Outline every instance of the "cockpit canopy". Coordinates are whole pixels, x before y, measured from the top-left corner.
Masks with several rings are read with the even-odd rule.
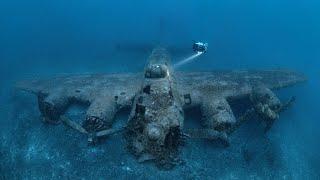
[[[160,64],[152,64],[148,65],[145,71],[145,78],[163,78],[167,77],[168,73],[168,67],[166,65]]]

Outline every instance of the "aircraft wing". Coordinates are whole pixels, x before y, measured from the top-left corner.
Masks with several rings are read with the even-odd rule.
[[[245,71],[218,71],[208,72],[180,73],[176,73],[177,88],[182,96],[184,103],[184,110],[196,106],[200,106],[203,122],[206,128],[217,130],[220,132],[226,132],[231,133],[252,115],[252,113],[257,113],[266,123],[265,131],[268,131],[271,127],[274,121],[279,118],[279,113],[288,108],[294,100],[293,98],[283,104],[271,90],[282,88],[293,85],[300,82],[306,81],[306,77],[299,73],[291,71],[285,70]],[[248,109],[242,116],[236,119],[229,103],[231,102],[236,103],[243,97],[247,97],[252,104],[253,108]]]
[[[266,70],[258,71],[242,70],[240,71],[223,71],[201,72],[177,72],[176,77],[178,89],[181,94],[196,94],[200,96],[214,96],[212,97],[219,96],[226,98],[229,98],[241,96],[250,94],[255,86],[262,85],[271,90],[276,89],[282,88],[293,85],[300,82],[306,81],[306,77],[299,73],[293,71],[285,70]]]
[[[90,74],[88,75],[71,75],[61,76],[49,79],[39,80],[28,80],[17,83],[16,87],[23,90],[36,94],[39,100],[39,107],[41,112],[48,121],[53,122],[59,121],[60,116],[63,114],[69,105],[75,102],[83,103],[88,105],[87,118],[101,119],[111,124],[111,123],[116,112],[123,107],[131,106],[132,100],[139,89],[143,80],[142,74]]]
[[[61,91],[65,94],[74,95],[81,93],[83,94],[94,95],[105,92],[112,94],[116,93],[122,90],[126,92],[130,91],[135,92],[141,84],[142,80],[142,74],[133,74],[98,74],[64,75],[58,76],[53,78],[45,79],[35,79],[22,81],[17,83],[16,87],[23,90],[36,94],[42,93],[43,94],[50,94],[56,92]],[[94,98],[91,96],[88,100]]]

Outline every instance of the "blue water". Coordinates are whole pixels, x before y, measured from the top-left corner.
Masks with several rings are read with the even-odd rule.
[[[75,178],[94,179],[98,177],[108,179],[152,179],[156,178],[167,179],[172,177],[186,179],[320,179],[319,107],[320,97],[319,93],[320,45],[320,3],[315,0],[283,0],[253,1],[233,0],[227,1],[197,0],[175,1],[170,0],[152,1],[142,0],[136,1],[124,0],[120,1],[58,0],[0,0],[0,132],[0,179],[56,179]],[[73,131],[62,126],[49,126],[40,122],[35,97],[14,90],[13,85],[16,81],[32,77],[49,77],[57,74],[74,73],[100,73],[137,72],[142,71],[152,46],[159,44],[173,47],[172,58],[175,63],[192,54],[192,40],[201,40],[209,43],[209,51],[180,69],[187,71],[198,71],[220,69],[260,69],[283,68],[297,70],[307,75],[309,82],[276,92],[282,100],[295,95],[297,100],[294,106],[284,113],[267,135],[263,135],[255,122],[244,126],[232,136],[231,146],[225,149],[206,142],[190,142],[183,149],[182,156],[186,162],[170,171],[161,171],[151,164],[140,164],[125,150],[123,138],[117,136],[109,139],[102,145],[92,148],[86,146],[85,138]],[[244,162],[242,150],[247,148],[251,158],[250,163]],[[127,118],[125,113],[116,118],[121,122]],[[197,119],[196,114],[188,120]]]

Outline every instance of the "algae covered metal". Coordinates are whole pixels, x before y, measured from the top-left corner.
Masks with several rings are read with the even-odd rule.
[[[267,70],[257,71],[251,70],[229,71],[193,72],[176,72],[171,65],[169,53],[163,48],[155,48],[152,52],[143,73],[110,74],[74,75],[63,76],[42,80],[34,80],[19,82],[17,87],[37,95],[41,113],[45,122],[56,124],[61,122],[87,135],[89,143],[94,144],[101,138],[122,131],[126,139],[128,150],[134,154],[140,162],[148,160],[153,160],[162,167],[171,167],[178,162],[179,148],[187,138],[192,137],[218,140],[226,145],[230,144],[227,137],[253,114],[257,114],[266,125],[266,131],[270,129],[275,120],[279,118],[280,113],[292,104],[293,98],[283,104],[271,90],[287,87],[306,80],[302,74],[293,71],[283,70]],[[71,104],[84,104],[88,106],[86,117],[81,124],[72,121],[64,115]],[[185,112],[198,107],[201,111],[201,121],[203,128],[199,129],[184,129]],[[125,108],[132,108],[126,126],[119,128],[113,128],[115,114]],[[244,114],[236,118],[229,103],[241,103],[242,98],[251,102]]]

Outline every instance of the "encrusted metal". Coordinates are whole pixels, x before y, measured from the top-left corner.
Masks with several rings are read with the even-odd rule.
[[[78,75],[61,76],[46,80],[33,80],[20,82],[17,86],[22,89],[37,94],[39,101],[39,108],[46,122],[57,124],[61,121],[82,133],[88,134],[88,141],[94,144],[98,138],[116,133],[123,130],[127,141],[127,148],[141,161],[153,160],[163,167],[171,167],[179,162],[178,158],[179,148],[186,137],[204,138],[214,140],[221,140],[228,146],[228,136],[240,126],[253,113],[259,115],[266,124],[266,131],[270,129],[275,120],[279,118],[279,113],[287,108],[293,101],[282,104],[272,90],[286,87],[307,80],[303,75],[293,71],[281,70],[247,71],[248,70],[234,71],[190,72],[176,72],[171,68],[170,57],[167,51],[162,48],[155,48],[150,56],[145,69],[143,73]],[[86,118],[81,125],[68,119],[64,114],[69,106],[77,103],[88,104]],[[193,108],[200,108],[202,115],[201,121],[204,129],[184,129],[184,113]],[[126,128],[112,129],[115,114],[124,108],[132,108]],[[247,98],[252,103],[245,114],[237,119],[229,103],[237,101],[242,98]]]

